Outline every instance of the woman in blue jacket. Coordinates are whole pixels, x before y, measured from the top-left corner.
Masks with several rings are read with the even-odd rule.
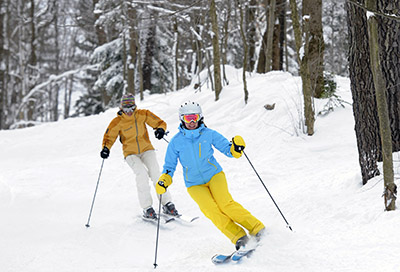
[[[163,171],[156,186],[156,190],[158,194],[162,194],[166,192],[167,187],[172,184],[172,178],[176,169],[178,158],[183,168],[183,173],[186,187],[188,192],[197,204],[205,216],[211,220],[218,229],[230,239],[237,249],[245,245],[248,240],[245,230],[246,229],[250,235],[258,237],[261,235],[264,225],[248,211],[238,203],[234,201],[228,190],[226,178],[222,168],[213,156],[214,151],[214,147],[222,153],[229,157],[239,158],[242,154],[245,146],[244,140],[239,136],[235,136],[232,140],[232,144],[224,137],[216,131],[208,128],[204,124],[200,104],[189,101],[180,106],[179,113],[180,119],[182,123],[179,127],[179,131],[172,139],[169,144],[167,149]]]

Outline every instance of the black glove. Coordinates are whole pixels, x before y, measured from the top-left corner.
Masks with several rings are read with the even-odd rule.
[[[157,128],[155,131],[155,137],[160,140],[164,137],[165,134],[165,130],[162,128]]]
[[[109,156],[110,150],[106,147],[105,146],[101,152],[100,151],[100,155],[103,159],[107,159]]]

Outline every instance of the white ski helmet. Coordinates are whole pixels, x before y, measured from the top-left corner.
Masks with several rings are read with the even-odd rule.
[[[193,114],[199,114],[200,116],[200,120],[204,119],[203,118],[202,111],[200,105],[196,102],[190,101],[186,101],[180,106],[179,111],[179,117],[181,121],[183,121],[183,117],[184,115]]]

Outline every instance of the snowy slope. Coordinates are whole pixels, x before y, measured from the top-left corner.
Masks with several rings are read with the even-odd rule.
[[[195,223],[188,225],[173,222],[161,227],[157,261],[157,271],[297,271],[400,271],[400,211],[385,212],[381,196],[383,189],[382,177],[375,178],[362,187],[351,106],[339,108],[327,116],[317,118],[314,137],[299,134],[299,124],[302,114],[300,79],[287,73],[273,72],[266,75],[253,75],[248,79],[249,103],[244,105],[240,71],[229,69],[230,85],[225,87],[218,102],[214,102],[214,94],[204,85],[200,93],[188,88],[175,93],[147,96],[144,101],[138,101],[138,107],[149,109],[167,121],[170,134],[168,140],[177,132],[178,122],[177,108],[184,100],[193,99],[201,103],[207,126],[217,130],[229,139],[235,135],[241,135],[247,141],[246,153],[294,230],[290,231],[245,157],[238,160],[227,158],[216,152],[216,156],[225,171],[233,197],[261,220],[267,226],[267,234],[262,244],[250,259],[245,259],[241,264],[214,266],[209,259],[216,253],[230,253],[234,247],[201,213],[186,191],[179,165],[170,190],[178,210],[183,214],[201,217]],[[112,109],[100,115],[66,120],[25,129],[0,132],[0,271],[32,272],[65,271],[154,271],[156,226],[141,219],[133,173],[123,159],[120,142],[116,142],[112,149],[110,158],[104,161],[99,187],[89,228],[85,227],[102,161],[99,155],[103,133],[118,109]],[[344,100],[351,101],[348,78],[338,78],[339,94]],[[151,137],[162,166],[167,143]],[[271,112],[264,109],[263,105],[277,103]],[[321,109],[326,101],[316,101],[317,110]]]

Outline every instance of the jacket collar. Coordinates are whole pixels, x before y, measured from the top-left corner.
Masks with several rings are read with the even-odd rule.
[[[197,128],[193,130],[189,130],[183,127],[182,123],[179,127],[180,134],[181,132],[185,137],[190,138],[196,138],[200,136],[205,128],[204,124],[202,124]]]
[[[136,115],[136,109],[131,116],[126,115],[121,109],[120,111],[118,111],[117,115],[123,120],[129,121],[134,119]]]

